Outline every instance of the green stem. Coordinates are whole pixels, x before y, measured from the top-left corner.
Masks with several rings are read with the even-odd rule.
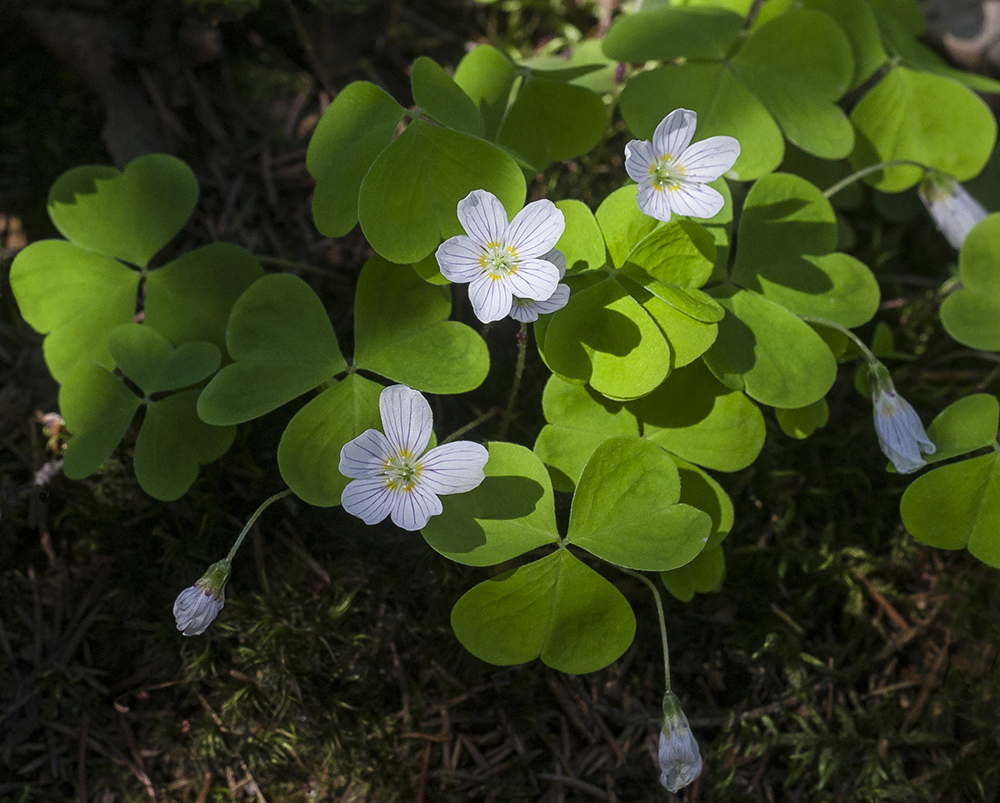
[[[859,179],[870,174],[884,170],[886,168],[900,166],[912,166],[927,171],[928,167],[921,163],[910,160],[900,159],[877,163],[858,170],[837,182],[826,190],[823,194],[825,198],[829,199],[847,186]]]
[[[518,342],[518,355],[513,383],[507,404],[502,415],[498,440],[505,440],[514,412],[514,407],[520,386],[525,364],[527,345],[527,324],[522,322],[516,337]]]
[[[856,334],[842,325],[828,319],[816,316],[804,315],[797,315],[801,320],[837,330],[846,335],[858,348],[869,363],[878,361],[876,356]]]
[[[287,489],[270,497],[261,504],[248,521],[228,554],[226,560],[231,562],[242,543],[246,535],[259,517],[272,503],[292,493],[291,489]]]
[[[444,440],[440,441],[438,445],[443,445],[452,441],[470,431],[491,418],[497,414],[500,409],[495,407],[482,414],[471,422],[465,425],[449,435]]]
[[[664,612],[661,595],[656,586],[644,575],[638,572],[618,566],[623,572],[640,580],[648,587],[653,595],[657,610],[661,634],[664,664],[665,680],[665,692],[671,691],[671,682],[669,652]]]

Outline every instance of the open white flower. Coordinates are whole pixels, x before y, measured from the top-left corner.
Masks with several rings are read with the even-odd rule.
[[[466,235],[451,237],[439,246],[436,256],[441,272],[450,282],[470,283],[469,294],[475,315],[484,323],[500,320],[510,314],[514,296],[535,301],[545,301],[553,295],[560,278],[556,266],[544,256],[553,248],[565,229],[564,215],[551,201],[542,200],[529,203],[509,223],[504,207],[495,196],[484,190],[474,190],[458,204],[457,213]]]
[[[419,392],[403,385],[395,385],[382,390],[379,403],[384,433],[372,429],[367,430],[342,448],[338,470],[352,480],[343,491],[341,501],[344,510],[374,525],[389,516],[397,526],[410,531],[422,529],[431,517],[443,511],[438,495],[468,492],[483,482],[488,453],[482,445],[467,441],[460,441],[438,446],[425,453],[432,433],[432,412],[429,404]]]
[[[564,307],[568,302],[570,295],[570,290],[567,285],[559,283],[553,293],[547,300],[539,301],[524,299],[514,296],[510,313],[510,317],[520,322],[527,323],[535,322],[541,314],[550,314]],[[553,263],[558,270],[560,279],[564,278],[566,271],[566,257],[562,252],[556,249],[552,249],[542,258]]]
[[[656,128],[652,142],[633,140],[625,148],[627,174],[638,183],[637,203],[642,212],[661,221],[670,221],[672,213],[699,218],[711,218],[724,207],[724,196],[704,183],[715,180],[731,169],[740,154],[740,143],[733,137],[716,135],[690,145],[698,122],[696,113],[686,109],[677,109],[666,116]]]
[[[231,571],[230,560],[221,560],[211,565],[197,583],[181,592],[176,599],[173,608],[177,627],[186,636],[200,635],[205,631],[224,606],[225,600],[224,590]]]
[[[697,742],[691,730],[686,716],[681,708],[679,700],[674,693],[667,691],[663,700],[664,717],[659,738],[658,759],[661,772],[660,784],[674,794],[698,778],[702,770],[702,760]]]
[[[976,224],[987,216],[987,211],[962,185],[949,175],[936,171],[929,171],[919,186],[918,194],[939,229],[954,249],[960,250],[967,235]]]
[[[872,386],[874,423],[881,449],[899,473],[906,474],[914,472],[927,464],[921,455],[935,453],[937,447],[929,439],[917,413],[907,401],[897,394],[888,371],[881,363],[877,361],[869,365],[869,378]]]

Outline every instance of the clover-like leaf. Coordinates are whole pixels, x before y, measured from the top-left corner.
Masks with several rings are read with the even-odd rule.
[[[482,116],[473,101],[435,61],[425,56],[417,57],[412,67],[411,81],[414,100],[420,110],[442,124],[454,129],[479,137],[484,137],[485,129]]]
[[[877,310],[880,296],[877,281],[868,267],[849,255],[833,251],[837,242],[837,221],[832,207],[819,189],[805,179],[785,172],[765,176],[756,183],[746,198],[740,223],[739,242],[732,279],[735,284],[755,292],[797,314],[819,316],[849,327],[859,326],[870,320]]]
[[[908,487],[901,498],[900,509],[904,525],[915,538],[931,546],[947,549],[967,548],[972,555],[991,566],[1000,569],[1000,455],[995,451],[982,456],[936,468],[921,476]]]
[[[146,324],[124,324],[111,332],[108,339],[108,347],[117,365],[125,375],[141,388],[146,395],[188,387],[202,381],[212,374],[220,365],[222,355],[214,344],[201,341],[189,342],[176,347],[161,334]]]
[[[192,341],[206,341],[214,344],[220,349],[225,349],[226,328],[230,313],[236,301],[249,286],[264,274],[258,261],[245,249],[233,244],[219,242],[200,247],[147,274],[144,308],[144,322],[158,331],[173,343],[180,344]]]
[[[140,274],[113,258],[88,251],[75,244],[59,240],[43,240],[31,244],[16,255],[11,268],[10,283],[22,315],[28,324],[46,336],[43,345],[45,361],[56,381],[63,382],[74,367],[91,361],[109,368],[115,364],[107,348],[107,335],[117,327],[134,320]]]
[[[959,256],[959,275],[962,286],[947,296],[940,309],[941,322],[948,334],[965,345],[975,349],[1000,351],[1000,214],[994,214],[979,222],[967,235]]]
[[[803,439],[808,437],[816,430],[827,425],[829,418],[829,408],[825,398],[804,407],[791,409],[775,408],[775,414],[779,425],[785,434],[796,439]]]
[[[810,327],[784,308],[754,293],[729,285],[713,289],[712,294],[726,309],[727,315],[719,324],[718,338],[703,358],[714,375],[726,386],[736,390],[744,390],[752,399],[771,406],[787,408],[805,407],[824,397],[834,383],[837,370],[835,358],[824,340]]]
[[[452,609],[451,624],[459,641],[476,657],[493,664],[508,665],[527,662],[537,657],[553,669],[574,674],[583,674],[605,667],[623,654],[634,638],[635,619],[629,603],[614,586],[566,550],[558,550],[552,554],[481,583],[464,594]]]
[[[639,435],[639,426],[634,414],[624,403],[610,400],[583,385],[571,384],[554,375],[546,383],[542,399],[543,410],[547,423],[540,432],[534,446],[534,451],[550,468],[556,490],[572,491],[592,453],[607,438],[617,435]]]
[[[234,305],[227,330],[227,349],[234,362],[221,369],[202,392],[198,402],[198,412],[205,422],[217,425],[237,424],[263,415],[330,379],[347,367],[331,324],[321,301],[306,283],[297,277],[282,274],[265,276],[249,287]]]
[[[283,479],[297,496],[311,505],[327,507],[339,504],[341,493],[350,480],[342,475],[338,469],[341,449],[348,442],[368,429],[382,429],[378,403],[383,386],[353,372],[314,398],[293,417],[282,435],[278,448],[278,465]]]
[[[849,117],[857,130],[858,143],[851,156],[851,164],[858,169],[893,160],[914,161],[948,174],[961,181],[971,178],[983,170],[996,141],[998,124],[988,106],[968,88],[950,79],[896,65],[856,105]],[[924,170],[916,165],[891,166],[866,176],[865,180],[884,192],[898,192],[915,184],[923,178]]]
[[[680,502],[703,511],[711,517],[712,527],[705,549],[713,548],[722,542],[732,529],[735,519],[735,510],[732,502],[720,484],[703,469],[678,457],[674,456],[681,482]]]
[[[473,101],[481,114],[485,124],[486,136],[492,139],[496,137],[507,109],[512,89],[517,76],[517,70],[510,60],[499,51],[488,45],[481,45],[474,48],[463,57],[456,68],[454,78],[455,82]]]
[[[108,369],[95,363],[82,363],[68,373],[59,391],[59,407],[67,429],[72,435],[67,445],[64,457],[64,472],[69,479],[82,479],[95,471],[107,460],[127,430],[143,401],[130,390]]]
[[[689,8],[659,9],[622,16],[606,36],[605,51],[622,61],[642,61],[653,51],[672,62],[631,78],[621,96],[621,107],[627,125],[639,138],[648,138],[665,115],[676,108],[687,108],[698,113],[698,139],[722,134],[738,138],[742,151],[730,174],[742,180],[753,180],[775,169],[782,160],[785,138],[806,151],[827,159],[847,157],[853,146],[853,128],[835,103],[850,85],[855,71],[849,40],[830,16],[808,9],[789,11],[758,25],[740,47],[735,18],[711,30],[709,19]],[[661,19],[677,33],[663,39],[667,47],[658,51],[654,43],[654,23]],[[682,35],[686,28],[697,30],[699,35]],[[619,36],[618,31],[628,26],[630,36]]]
[[[752,464],[763,447],[766,433],[763,416],[759,408],[743,393],[724,387],[699,360],[690,366],[676,370],[653,393],[628,405],[640,422],[644,436],[661,447],[695,464],[723,471],[736,471]]]
[[[604,238],[594,215],[583,202],[573,199],[565,199],[555,203],[558,209],[562,211],[565,218],[565,229],[556,246],[566,257],[568,273],[578,273],[603,267],[607,261]]]
[[[608,120],[607,112],[599,95],[584,87],[530,73],[524,80],[513,103],[507,112],[499,133],[499,143],[523,159],[540,173],[551,163],[574,158],[593,149],[601,139]]]
[[[382,89],[368,82],[356,81],[341,90],[321,118],[310,140],[306,158],[306,167],[317,183],[312,205],[314,221],[321,234],[332,237],[346,235],[358,221],[358,195],[364,179],[372,164],[391,142],[405,110]]]
[[[616,436],[603,442],[591,456],[578,483],[572,506],[567,540],[609,562],[632,569],[662,571],[676,568],[691,561],[704,547],[712,528],[711,518],[707,513],[685,504],[679,504],[680,482],[677,466],[665,452],[656,445],[635,436]]]
[[[719,590],[725,577],[725,560],[722,547],[716,546],[711,548],[707,547],[689,563],[680,568],[661,573],[661,579],[665,587],[674,597],[683,602],[690,601],[696,593],[711,593]]]
[[[199,418],[196,407],[198,395],[197,389],[174,394],[147,404],[142,426],[135,446],[134,471],[141,487],[153,497],[165,501],[179,499],[191,486],[197,477],[200,466],[218,459],[229,449],[235,437],[236,426],[219,427],[206,424]]]
[[[68,240],[89,251],[128,262],[141,268],[180,231],[194,210],[199,192],[197,180],[189,167],[176,157],[166,154],[146,154],[131,161],[122,172],[110,167],[89,165],[71,169],[56,180],[49,193],[48,211],[55,225]]]
[[[484,566],[502,563],[543,545],[558,543],[552,488],[545,466],[529,449],[512,443],[494,442],[488,444],[489,458],[485,468],[486,479],[471,492],[441,497],[443,512],[431,518],[421,532],[434,549],[454,561],[468,565]]]
[[[361,186],[358,209],[362,230],[376,252],[395,263],[416,263],[432,252],[443,239],[463,232],[457,217],[457,203],[475,189],[485,189],[498,197],[511,217],[523,206],[526,188],[524,175],[513,159],[502,150],[480,139],[417,119],[372,163]]]
[[[1000,425],[1000,404],[995,397],[988,394],[975,394],[958,399],[936,416],[927,429],[928,438],[937,446],[935,453],[924,458],[928,463],[941,461],[991,445],[996,441],[998,429]]]
[[[469,391],[481,385],[489,370],[489,352],[481,336],[466,324],[448,320],[452,307],[450,287],[437,287],[424,281],[413,271],[373,255],[364,267],[358,282],[355,309],[355,345],[354,363],[360,368],[374,372],[417,389],[438,394],[451,394]]]

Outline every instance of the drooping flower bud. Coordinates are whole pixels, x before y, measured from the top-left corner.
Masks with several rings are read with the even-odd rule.
[[[224,606],[225,598],[224,590],[231,571],[230,560],[223,559],[211,565],[202,577],[192,586],[181,592],[174,603],[173,611],[178,629],[186,636],[199,635],[205,631]]]
[[[933,454],[937,448],[929,439],[919,417],[913,407],[904,399],[896,393],[889,371],[880,361],[869,362],[869,379],[872,391],[874,423],[881,449],[900,474],[912,473],[927,464],[921,454]]]
[[[939,229],[954,248],[959,251],[967,235],[976,224],[987,216],[987,212],[983,207],[962,185],[949,175],[935,171],[929,171],[919,186],[918,194]]]
[[[659,738],[658,760],[661,771],[660,783],[673,794],[691,783],[700,776],[702,769],[702,760],[697,742],[691,730],[686,716],[681,708],[679,699],[673,692],[668,691],[663,698],[663,711],[664,717]]]

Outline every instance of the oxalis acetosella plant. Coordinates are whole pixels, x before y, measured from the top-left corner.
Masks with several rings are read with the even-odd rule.
[[[502,566],[456,601],[450,620],[458,641],[484,662],[506,666],[540,659],[555,670],[580,674],[606,668],[631,646],[637,628],[632,606],[613,582],[628,574],[650,588],[658,612],[664,661],[663,713],[650,711],[650,737],[659,721],[660,783],[674,793],[700,777],[703,756],[671,680],[663,588],[680,601],[720,589],[725,575],[724,543],[737,514],[716,475],[751,467],[764,447],[768,407],[785,436],[804,439],[830,420],[826,399],[846,362],[870,385],[874,419],[868,450],[881,449],[898,481],[920,471],[900,497],[901,520],[916,539],[1000,567],[1000,534],[990,527],[1000,510],[999,402],[986,392],[956,397],[932,419],[912,387],[900,396],[886,363],[915,357],[897,352],[886,322],[864,335],[880,308],[879,282],[869,266],[839,248],[851,221],[839,212],[864,201],[864,189],[919,195],[957,257],[954,269],[942,265],[935,309],[944,333],[975,352],[1000,352],[1000,218],[967,182],[984,170],[996,141],[996,121],[977,93],[1000,93],[998,82],[951,68],[917,41],[919,10],[911,0],[805,0],[795,3],[722,0],[692,5],[648,1],[618,15],[604,36],[558,58],[514,58],[487,44],[472,48],[452,70],[422,56],[412,66],[410,108],[368,81],[345,85],[318,122],[305,161],[315,183],[312,217],[322,235],[340,238],[359,225],[372,251],[354,288],[352,354],[343,354],[323,300],[288,265],[225,243],[208,243],[155,268],[155,257],[184,227],[198,202],[198,182],[183,161],[149,153],[124,168],[81,166],[58,178],[49,195],[49,214],[64,239],[33,242],[14,259],[10,283],[25,320],[41,333],[67,431],[64,471],[73,480],[97,472],[138,419],[134,469],[140,486],[159,500],[180,499],[197,480],[200,466],[223,456],[241,425],[302,397],[277,446],[278,469],[287,489],[261,504],[228,555],[177,597],[173,613],[184,636],[202,636],[222,610],[227,582],[245,532],[269,504],[288,493],[315,507],[341,506],[366,524],[417,533],[444,558],[476,568]],[[543,198],[553,166],[594,152],[624,127],[603,170],[622,182],[593,208],[577,198]],[[507,403],[477,416],[437,443],[428,396],[460,397],[508,369]],[[530,327],[548,378],[540,400],[521,393]],[[545,420],[533,443],[507,440],[511,421],[540,408]],[[513,371],[496,343],[516,325]],[[568,521],[556,522],[556,493],[569,499]]]

